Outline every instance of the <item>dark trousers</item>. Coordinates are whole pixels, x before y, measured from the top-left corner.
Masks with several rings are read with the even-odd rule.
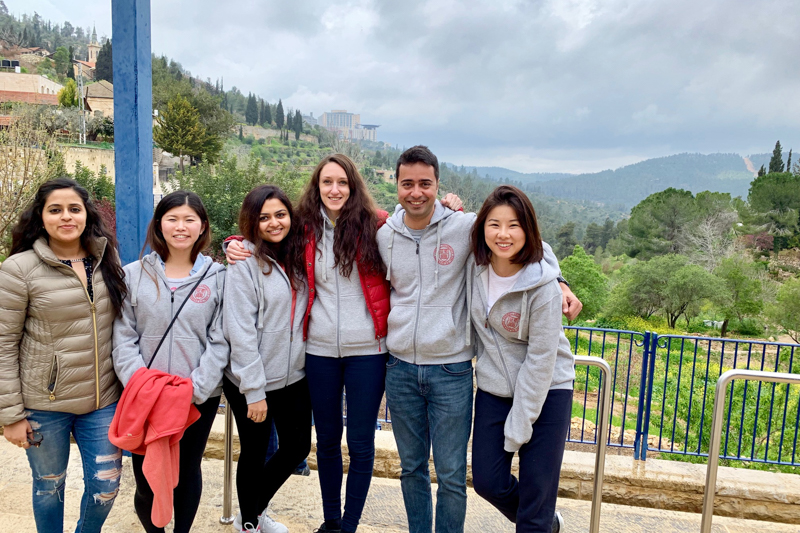
[[[180,455],[179,474],[179,482],[173,492],[174,526],[174,533],[189,533],[199,505],[202,492],[202,480],[201,461],[220,401],[220,396],[211,398],[204,403],[196,406],[202,415],[196,422],[187,428],[179,444]],[[132,464],[136,486],[134,501],[135,511],[147,533],[162,533],[165,529],[154,526],[151,521],[151,514],[154,496],[142,470],[144,455],[132,454]]]
[[[571,414],[572,390],[550,390],[539,417],[533,425],[533,433],[530,441],[519,450],[519,481],[511,473],[511,465],[514,454],[504,450],[504,425],[512,404],[512,399],[498,397],[478,389],[476,396],[472,456],[473,482],[475,491],[494,506],[511,521],[516,523],[516,533],[550,533],[556,505],[560,471]]]
[[[347,531],[356,531],[366,500],[373,472],[375,448],[374,444],[377,413],[384,393],[387,355],[383,354],[338,358],[324,357],[306,354],[306,371],[316,425],[318,470],[323,503],[324,516],[326,520],[342,518],[342,530]],[[344,516],[341,507],[341,490],[343,475],[343,466],[341,444],[343,432],[342,391],[346,391],[347,415],[347,442],[350,461],[346,486]]]
[[[268,408],[266,421],[256,423],[247,418],[247,401],[236,386],[226,376],[223,380],[223,390],[236,421],[241,449],[237,467],[236,479],[239,504],[243,523],[258,524],[258,516],[267,506],[274,495],[310,451],[311,441],[311,407],[307,382],[305,378],[287,387],[265,393]],[[277,431],[280,446],[270,460],[266,460],[273,421]]]

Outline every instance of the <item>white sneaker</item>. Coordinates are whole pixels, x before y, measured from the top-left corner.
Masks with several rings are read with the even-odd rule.
[[[241,511],[239,511],[235,517],[232,526],[236,532],[240,532],[243,530],[242,517]],[[262,512],[262,514],[266,514],[269,508],[269,504]],[[262,515],[259,515],[259,519],[260,517]]]
[[[565,525],[563,517],[560,512],[556,511],[554,517],[552,527],[552,533],[565,533]]]
[[[258,526],[254,527],[252,523],[248,522],[246,523],[245,523],[243,528],[240,529],[241,533],[260,533],[260,529]]]
[[[259,529],[261,533],[288,533],[288,528],[284,525],[276,521],[269,516],[265,510],[259,517]]]

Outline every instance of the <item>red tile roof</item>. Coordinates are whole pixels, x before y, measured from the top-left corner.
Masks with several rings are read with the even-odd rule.
[[[59,105],[57,94],[44,94],[27,92],[9,91],[0,91],[0,103],[5,102],[11,102],[35,104],[52,105],[56,106]]]

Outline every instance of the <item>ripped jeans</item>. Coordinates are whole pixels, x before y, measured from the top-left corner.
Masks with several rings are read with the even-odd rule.
[[[70,449],[70,434],[74,437],[82,458],[84,479],[84,492],[81,500],[80,516],[75,533],[91,533],[100,532],[119,489],[122,460],[122,452],[108,441],[108,430],[116,408],[115,403],[104,408],[82,415],[60,412],[29,410],[28,420],[33,430],[40,433],[43,439],[40,447],[29,447],[27,454],[33,477],[33,488],[32,493],[34,516],[38,533],[62,533],[64,529],[64,492]]]

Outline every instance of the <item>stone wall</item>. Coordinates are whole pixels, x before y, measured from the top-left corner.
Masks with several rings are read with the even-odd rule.
[[[105,165],[109,177],[114,181],[115,167],[115,151],[112,149],[104,149],[88,147],[80,147],[70,146],[65,148],[64,153],[66,167],[68,172],[73,173],[75,168],[75,164],[78,160],[85,167],[86,167],[96,174],[99,173],[101,166]]]
[[[20,74],[9,72],[0,72],[0,91],[6,91],[23,92],[45,94],[57,94],[64,86],[40,75],[30,74]]]
[[[257,140],[260,139],[278,138],[281,132],[276,129],[267,129],[260,126],[242,126],[242,132],[244,137],[251,135]],[[316,136],[301,134],[300,136],[300,140],[316,143],[319,141]],[[289,135],[290,140],[294,140],[294,132],[290,132]],[[238,126],[234,128],[234,132],[238,134]]]

